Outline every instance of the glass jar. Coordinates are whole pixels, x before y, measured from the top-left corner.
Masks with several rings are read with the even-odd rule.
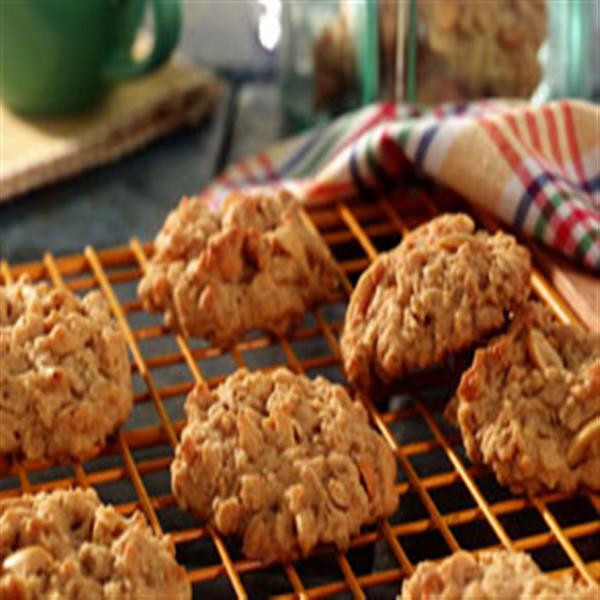
[[[286,118],[292,129],[300,129],[319,120],[376,100],[378,93],[378,81],[376,76],[377,32],[373,19],[377,16],[372,2],[339,0],[293,1],[286,0],[282,4],[282,34],[279,48],[278,69],[282,107]]]
[[[587,0],[549,1],[549,29],[546,43],[542,46],[540,57],[544,71],[544,78],[540,87],[536,91],[535,100],[544,100],[549,98],[574,97],[592,99],[596,101],[600,98],[600,6],[598,2]]]
[[[599,90],[600,31],[598,2],[587,0],[287,0],[282,2],[282,33],[279,51],[279,79],[283,112],[293,129],[300,129],[319,120],[376,100],[408,101],[426,104],[494,97],[524,98],[539,101],[566,96],[597,97]]]

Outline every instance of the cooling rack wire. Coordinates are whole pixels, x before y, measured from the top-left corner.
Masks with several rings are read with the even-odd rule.
[[[249,336],[228,352],[173,333],[163,325],[159,316],[144,314],[134,291],[153,248],[133,238],[128,246],[98,251],[88,245],[82,254],[57,258],[47,252],[41,262],[12,266],[2,261],[0,274],[6,283],[26,273],[35,281],[45,279],[81,294],[98,287],[108,300],[128,342],[136,394],[134,415],[98,457],[66,466],[8,461],[0,463],[0,497],[73,486],[95,486],[103,500],[113,503],[124,515],[141,508],[156,533],[169,532],[175,544],[179,562],[184,563],[196,597],[255,597],[266,594],[282,598],[356,597],[394,597],[418,560],[441,557],[460,548],[472,550],[499,547],[530,551],[543,568],[553,573],[574,572],[591,583],[600,580],[600,495],[589,493],[572,498],[557,493],[532,499],[513,495],[498,486],[486,469],[468,463],[456,432],[444,424],[441,413],[461,364],[460,359],[414,378],[390,398],[362,398],[373,423],[392,448],[398,461],[400,506],[396,514],[363,529],[346,554],[331,548],[319,548],[313,557],[267,568],[242,556],[237,540],[222,538],[216,530],[179,511],[169,486],[169,467],[183,424],[183,400],[195,381],[205,381],[211,387],[219,384],[235,367],[270,368],[283,363],[296,372],[325,375],[342,382],[338,340],[345,303],[358,276],[380,252],[396,245],[407,231],[444,210],[465,209],[459,199],[447,193],[432,194],[414,190],[403,195],[398,192],[366,202],[350,200],[308,209],[308,217],[328,244],[343,274],[344,291],[336,303],[316,309],[290,337],[275,341],[262,335]],[[566,323],[578,320],[537,268],[531,278],[534,293]],[[479,213],[479,222],[493,230],[495,223]]]

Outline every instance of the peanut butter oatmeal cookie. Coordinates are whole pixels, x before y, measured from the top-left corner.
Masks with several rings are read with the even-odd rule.
[[[424,35],[419,54],[426,62],[441,65],[434,71],[442,78],[445,71],[448,83],[455,81],[463,97],[475,98],[485,96],[530,97],[540,82],[541,70],[538,58],[538,51],[546,36],[547,9],[545,0],[496,0],[489,2],[466,0],[445,0],[441,1],[419,0],[417,5]],[[426,90],[435,89],[437,81],[419,77],[419,95],[423,98],[430,96]],[[424,74],[431,73],[431,67]]]
[[[547,600],[593,600],[597,599],[597,589],[583,583],[575,582],[571,576],[554,577],[544,574],[530,556],[524,553],[498,550],[485,552],[476,556],[464,551],[459,551],[438,563],[427,561],[420,563],[412,576],[404,582],[402,590],[402,600],[495,600],[499,599],[514,600],[528,600],[537,598]]]
[[[92,292],[82,299],[63,289],[53,289],[45,283],[33,285],[25,278],[15,283],[0,287],[0,352],[2,363],[0,376],[0,454],[20,453],[29,459],[62,459],[70,457],[82,458],[93,454],[129,415],[133,402],[130,370],[125,339],[99,292]]]
[[[173,546],[168,537],[158,537],[153,534],[141,513],[137,512],[129,518],[122,517],[112,506],[104,506],[94,490],[75,489],[29,495],[0,502],[0,598],[40,600],[46,598],[68,598],[76,600],[157,598],[191,599],[191,590],[183,568],[176,564]]]
[[[463,374],[457,393],[457,415],[467,454],[471,460],[489,465],[494,471],[499,482],[517,492],[524,491],[530,494],[556,490],[571,493],[581,485],[600,491],[600,336],[560,323],[547,307],[531,301],[511,324],[507,333],[492,341],[486,348],[477,351],[471,368]]]
[[[333,297],[338,284],[337,268],[324,242],[303,220],[298,201],[285,191],[275,193],[247,195],[235,193],[228,198],[219,212],[212,212],[200,198],[184,198],[179,205],[168,217],[155,242],[155,252],[148,270],[139,287],[139,294],[146,310],[163,311],[168,325],[177,326],[188,335],[205,337],[221,347],[228,346],[251,329],[259,328],[280,337],[301,318],[308,308]]]
[[[444,214],[410,232],[396,249],[379,256],[360,278],[350,300],[341,341],[345,369],[349,380],[360,387],[368,388],[379,379],[386,384],[409,371],[426,367],[444,360],[451,353],[467,348],[504,325],[510,312],[525,302],[530,290],[530,256],[526,249],[518,245],[513,237],[502,232],[491,235],[483,231],[476,232],[472,219],[465,214]]]
[[[181,506],[194,512],[199,518],[212,522],[222,534],[242,534],[244,554],[267,563],[306,555],[319,543],[332,543],[341,548],[347,548],[351,536],[358,532],[361,525],[394,512],[398,499],[394,488],[396,465],[392,451],[386,443],[369,425],[364,407],[351,399],[343,388],[320,377],[313,380],[281,368],[269,374],[238,370],[213,392],[199,384],[187,398],[186,408],[188,420],[171,469],[173,490]]]

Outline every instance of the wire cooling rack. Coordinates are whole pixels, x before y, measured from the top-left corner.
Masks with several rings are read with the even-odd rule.
[[[363,528],[346,553],[322,546],[309,558],[266,568],[258,562],[243,558],[237,538],[226,538],[178,508],[170,488],[169,466],[184,422],[183,401],[195,381],[205,380],[209,386],[217,385],[238,366],[267,369],[283,364],[295,371],[343,382],[338,341],[348,296],[359,275],[380,252],[396,245],[407,231],[442,211],[464,209],[458,199],[446,193],[432,195],[422,190],[411,190],[365,201],[351,200],[309,209],[307,213],[324,238],[344,273],[344,292],[339,299],[307,315],[299,329],[283,340],[274,340],[255,332],[226,353],[198,339],[186,339],[163,326],[161,316],[144,313],[135,291],[153,247],[134,239],[127,246],[98,251],[88,246],[82,254],[57,258],[47,252],[41,262],[10,267],[5,261],[1,265],[2,279],[6,282],[26,273],[35,281],[44,279],[82,295],[95,287],[103,291],[126,336],[129,347],[135,394],[134,411],[125,425],[98,456],[87,461],[57,466],[42,462],[0,462],[0,497],[73,486],[93,486],[105,502],[113,503],[124,515],[141,508],[156,533],[169,533],[175,543],[178,561],[185,566],[196,597],[319,597],[394,598],[419,560],[440,558],[460,548],[477,551],[484,548],[503,547],[529,551],[544,570],[556,573],[570,571],[591,582],[600,580],[600,495],[589,493],[571,497],[556,493],[532,499],[514,495],[498,485],[488,469],[470,464],[463,451],[457,431],[446,425],[441,415],[460,374],[469,363],[470,355],[455,357],[440,367],[414,376],[384,397],[363,398],[373,423],[393,449],[398,463],[396,490],[400,497],[399,509],[391,517]],[[574,314],[536,269],[532,276],[533,293],[549,305],[563,321],[576,321]]]

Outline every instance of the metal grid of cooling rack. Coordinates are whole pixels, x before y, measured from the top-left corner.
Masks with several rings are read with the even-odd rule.
[[[343,383],[338,343],[347,297],[360,273],[379,252],[394,247],[408,230],[442,211],[465,208],[450,194],[437,194],[435,204],[424,190],[409,190],[366,201],[351,200],[308,209],[308,215],[332,250],[344,275],[344,292],[338,300],[311,313],[290,337],[277,341],[259,334],[249,336],[226,353],[199,340],[187,339],[164,327],[159,316],[144,313],[134,291],[153,248],[133,238],[128,246],[99,251],[88,246],[81,255],[56,258],[48,252],[41,262],[11,267],[3,261],[0,274],[5,283],[27,272],[33,281],[45,279],[81,294],[98,287],[105,295],[126,336],[130,352],[135,393],[134,412],[126,424],[97,458],[57,467],[46,463],[0,462],[0,498],[68,486],[94,486],[103,500],[115,504],[124,515],[141,508],[155,531],[171,534],[179,562],[185,565],[196,597],[346,597],[395,598],[403,578],[410,574],[419,560],[440,558],[459,548],[474,550],[501,546],[528,551],[547,572],[570,571],[591,582],[600,580],[600,495],[589,493],[573,497],[556,494],[530,499],[512,494],[499,486],[487,469],[471,465],[464,455],[457,432],[445,425],[441,413],[461,370],[466,367],[469,356],[455,358],[438,368],[411,377],[386,398],[362,398],[374,424],[393,449],[398,462],[397,492],[401,498],[397,513],[362,530],[345,553],[324,546],[306,559],[267,568],[242,556],[237,539],[221,537],[218,532],[179,510],[169,486],[169,467],[183,422],[183,400],[195,381],[205,380],[212,387],[238,366],[268,369],[283,363],[299,373],[321,374]],[[532,281],[535,294],[548,304],[563,321],[575,321],[574,315],[536,269]]]

